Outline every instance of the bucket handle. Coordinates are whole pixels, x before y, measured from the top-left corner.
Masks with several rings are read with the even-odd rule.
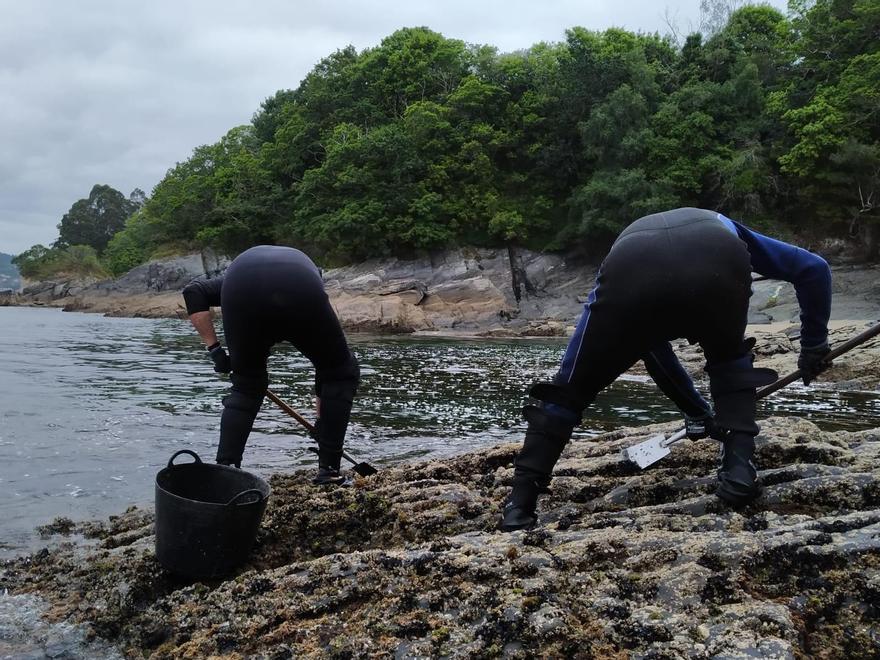
[[[195,463],[202,463],[201,459],[196,453],[192,451],[187,449],[183,449],[178,451],[173,454],[169,460],[168,465],[169,468],[173,466],[173,462],[175,458],[182,454],[187,454],[191,456],[195,459]]]
[[[252,502],[248,502],[244,504],[255,504],[261,502],[264,498],[263,492],[258,489],[249,489],[241,492],[231,498],[226,504],[226,506],[232,505],[245,495],[254,494],[258,495],[257,500]]]

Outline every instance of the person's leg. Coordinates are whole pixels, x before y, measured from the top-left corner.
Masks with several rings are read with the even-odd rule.
[[[540,406],[527,406],[523,412],[528,424],[522,448],[514,461],[513,487],[504,505],[500,527],[504,532],[530,528],[537,522],[536,507],[539,494],[548,492],[553,470],[571,436],[574,426],[580,422],[583,411],[594,399],[598,393],[634,364],[651,340],[640,336],[642,328],[636,323],[626,323],[629,307],[620,296],[607,297],[608,286],[603,283],[600,275],[600,282],[590,295],[575,331],[569,343],[553,383],[542,383],[531,388],[529,396],[541,402]]]
[[[354,398],[360,381],[360,370],[356,359],[350,350],[338,320],[322,289],[313,296],[307,296],[299,311],[308,311],[307,315],[298,314],[289,325],[285,339],[294,345],[316,367],[315,390],[320,402],[320,415],[316,425],[316,438],[319,446],[317,483],[334,483],[340,480],[339,473],[344,443]]]
[[[711,435],[722,443],[722,454],[720,462],[718,496],[731,504],[741,504],[755,497],[759,491],[755,468],[752,461],[758,427],[756,423],[756,387],[775,380],[775,372],[753,368],[752,344],[744,340],[751,286],[750,255],[745,244],[708,213],[702,212],[691,218],[689,214],[662,214],[670,227],[668,235],[675,254],[686,260],[677,270],[675,316],[679,321],[672,334],[699,342],[704,351],[714,407],[714,430]]]
[[[732,287],[717,299],[724,301],[711,313],[705,316],[712,321],[702,330],[700,342],[706,358],[706,370],[710,380],[710,390],[714,404],[714,428],[713,437],[721,443],[721,452],[716,496],[733,505],[745,504],[761,494],[756,468],[752,461],[755,449],[755,438],[760,430],[756,422],[756,388],[773,382],[777,376],[775,371],[768,369],[754,369],[753,340],[744,340],[749,294],[743,292],[742,287]]]
[[[317,439],[319,446],[318,456],[319,464],[317,482],[332,481],[338,478],[343,449],[353,403],[360,380],[360,369],[356,360],[352,354],[349,362],[340,367],[318,369],[316,375],[316,392],[320,402],[320,417],[318,421],[318,430]]]
[[[218,463],[240,467],[245,446],[268,385],[267,362],[273,341],[269,334],[272,318],[266,315],[266,305],[263,299],[267,288],[250,266],[254,259],[245,254],[245,258],[236,259],[227,271],[221,295],[224,335],[232,367],[230,392],[223,400],[224,409],[221,418],[220,438],[216,459]]]
[[[716,342],[704,346],[707,359],[706,371],[710,379],[710,389],[714,404],[714,437],[722,443],[716,496],[733,505],[745,504],[761,494],[756,468],[752,461],[755,449],[755,438],[760,430],[756,422],[756,388],[774,382],[777,377],[776,371],[768,369],[754,369],[753,364],[752,343],[741,339],[724,344]]]
[[[245,446],[268,386],[267,362],[271,345],[268,341],[245,331],[246,323],[234,318],[236,313],[227,311],[224,315],[224,333],[232,365],[231,380],[232,384],[229,394],[223,398],[224,409],[221,418],[220,438],[216,459],[218,463],[240,467]]]

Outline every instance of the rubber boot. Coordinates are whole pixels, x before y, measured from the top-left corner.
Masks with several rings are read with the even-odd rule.
[[[312,482],[315,485],[334,485],[341,486],[348,485],[349,482],[347,478],[341,475],[339,469],[321,465],[319,465],[318,471],[315,477],[313,477]]]
[[[760,430],[755,421],[756,413],[756,387],[770,384],[778,377],[775,371],[768,369],[756,369],[752,367],[753,356],[749,353],[736,360],[718,365],[707,366],[706,370],[710,376],[710,386],[715,404],[714,430],[713,437],[721,442],[722,448],[718,476],[719,484],[715,495],[732,506],[741,506],[756,498],[761,492],[757,479],[757,472],[752,460],[755,450],[755,437]]]
[[[317,423],[315,429],[319,432],[318,440],[319,444],[318,455],[318,471],[315,477],[311,480],[314,485],[346,485],[347,479],[340,474],[340,469],[342,450],[329,449],[321,442],[320,431],[323,426]]]
[[[549,492],[549,480],[537,479],[515,475],[513,481],[513,487],[504,504],[502,514],[502,518],[499,526],[502,531],[508,532],[523,529],[530,529],[536,525],[537,521],[536,509],[538,496]]]
[[[533,528],[537,522],[537,499],[540,494],[548,493],[553,469],[570,437],[573,430],[573,424],[565,421],[560,418],[546,414],[543,410],[533,406],[527,406],[524,410],[524,415],[529,422],[522,448],[514,462],[513,488],[504,503],[499,528],[506,532]]]
[[[756,469],[752,461],[755,449],[754,437],[743,433],[731,433],[729,437],[722,442],[720,465],[718,472],[718,479],[719,483],[716,493],[718,497],[733,506],[741,506],[753,500],[760,495],[761,489],[758,483]]]
[[[230,465],[240,468],[244,449],[255,419],[262,402],[262,395],[241,391],[234,386],[232,392],[223,399],[224,410],[221,417],[220,436],[216,458],[217,464]]]
[[[349,481],[339,473],[345,437],[350,419],[351,410],[358,383],[359,369],[354,365],[351,379],[323,382],[321,389],[321,417],[316,424],[314,436],[318,444],[318,473],[312,481],[316,484],[346,485]]]

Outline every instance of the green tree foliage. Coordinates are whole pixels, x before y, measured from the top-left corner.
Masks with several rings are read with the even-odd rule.
[[[141,208],[127,220],[123,230],[115,234],[108,244],[102,256],[103,264],[110,273],[117,276],[146,261],[158,246],[155,241],[156,229],[148,214]]]
[[[232,254],[260,242],[302,246],[319,259],[341,262],[461,245],[498,245],[602,251],[622,227],[641,215],[687,204],[715,208],[746,222],[828,234],[842,233],[875,217],[880,188],[880,7],[875,0],[792,0],[788,17],[769,6],[744,4],[741,0],[701,1],[705,30],[688,36],[680,46],[669,38],[614,29],[595,31],[573,26],[559,43],[540,43],[514,53],[500,53],[490,45],[469,45],[424,28],[401,28],[370,49],[342,48],[322,59],[295,89],[281,90],[264,101],[249,125],[234,128],[215,144],[198,146],[189,159],[172,167],[137,214],[129,213],[104,233],[104,244],[77,239],[104,250],[104,261],[115,274],[161,250],[211,246]]]
[[[280,197],[281,187],[270,175],[261,156],[260,144],[252,126],[241,126],[231,129],[217,144],[198,147],[191,158],[175,166],[155,188],[144,208],[145,220],[152,229],[152,243],[189,247],[195,244],[211,245],[232,254],[255,244],[272,240],[272,227],[282,219],[285,203]]]
[[[73,245],[87,245],[101,253],[115,233],[122,229],[127,218],[143,204],[144,193],[136,188],[128,199],[123,194],[109,186],[96,184],[92,189],[88,198],[78,200],[63,217],[59,226],[59,238],[56,243],[56,247],[62,248]]]
[[[22,276],[28,278],[34,278],[39,270],[41,263],[45,261],[51,250],[42,244],[38,244],[31,247],[27,250],[13,257],[11,262],[17,266]]]
[[[880,194],[880,169],[876,166],[880,149],[880,5],[874,0],[825,0],[811,3],[801,1],[791,2],[795,13],[793,22],[798,58],[793,65],[793,75],[787,87],[775,97],[773,108],[789,130],[779,162],[784,173],[792,176],[800,190],[799,205],[806,215],[833,222],[850,221],[861,214],[876,220],[878,198]]]
[[[105,277],[107,273],[100,261],[97,252],[92,246],[82,245],[48,248],[41,245],[35,245],[12,259],[12,263],[17,265],[22,276],[30,279],[41,280],[50,279],[54,277]]]

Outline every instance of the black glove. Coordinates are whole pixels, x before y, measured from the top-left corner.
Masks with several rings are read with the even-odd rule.
[[[218,373],[230,373],[232,369],[230,359],[224,348],[218,342],[207,348],[210,356],[214,364],[214,371]]]
[[[309,430],[309,435],[312,439],[316,441],[320,441],[321,437],[321,420],[319,417],[315,422],[310,432]]]
[[[802,346],[798,360],[797,365],[802,374],[802,378],[804,385],[809,385],[813,379],[830,366],[831,363],[825,360],[825,356],[831,351],[829,345],[826,340],[823,344],[813,347],[806,347]]]
[[[715,431],[714,418],[710,412],[705,415],[700,417],[693,417],[685,416],[685,425],[686,437],[691,440],[697,440],[712,436]]]

